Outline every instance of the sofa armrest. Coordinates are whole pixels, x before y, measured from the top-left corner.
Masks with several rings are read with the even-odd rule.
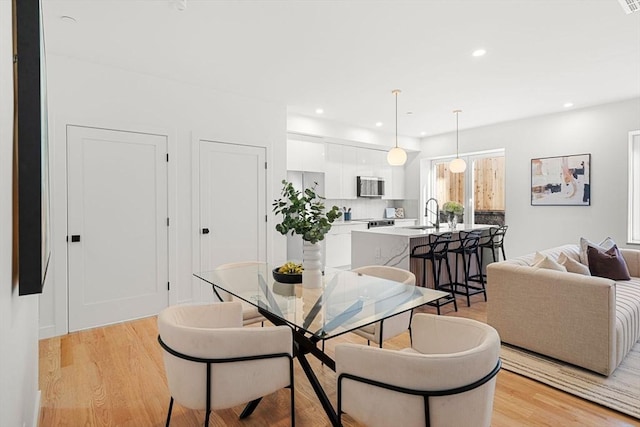
[[[620,251],[626,263],[631,277],[640,277],[640,250],[623,248],[620,248]]]
[[[578,365],[608,375],[616,368],[615,325],[616,313],[615,282],[608,279],[518,265],[508,262],[491,263],[487,268],[487,322],[497,330],[503,342],[511,344]]]

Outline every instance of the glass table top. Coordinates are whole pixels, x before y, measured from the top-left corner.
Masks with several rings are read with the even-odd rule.
[[[210,271],[195,273],[195,276],[205,281],[245,302],[262,309],[290,324],[322,339],[327,339],[412,309],[448,295],[444,292],[405,284],[389,280],[342,270],[326,269],[322,287],[310,289],[298,284],[288,284],[275,281],[272,274],[273,266],[266,263],[248,262],[226,266]]]

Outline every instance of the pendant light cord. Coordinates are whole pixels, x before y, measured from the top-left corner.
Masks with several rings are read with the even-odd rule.
[[[461,111],[462,110],[454,110],[454,112],[456,115],[456,158],[459,158],[459,124],[458,120],[459,114]]]
[[[395,96],[395,143],[396,149],[398,146],[398,96],[399,90],[394,90]]]

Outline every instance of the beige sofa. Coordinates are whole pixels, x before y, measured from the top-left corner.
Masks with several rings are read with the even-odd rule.
[[[532,267],[534,254],[490,264],[487,268],[487,322],[497,330],[502,341],[609,376],[617,367],[640,337],[640,250],[624,249],[619,250],[626,261],[631,277],[630,281],[615,281],[604,278]],[[579,245],[566,245],[540,252],[556,260],[562,251],[572,259],[579,260]]]

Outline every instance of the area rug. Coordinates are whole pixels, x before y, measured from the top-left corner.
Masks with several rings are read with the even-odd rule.
[[[604,406],[634,417],[640,419],[640,340],[635,345],[612,375],[605,377],[563,362],[549,358],[515,347],[503,344],[501,351],[502,367],[507,370]]]

